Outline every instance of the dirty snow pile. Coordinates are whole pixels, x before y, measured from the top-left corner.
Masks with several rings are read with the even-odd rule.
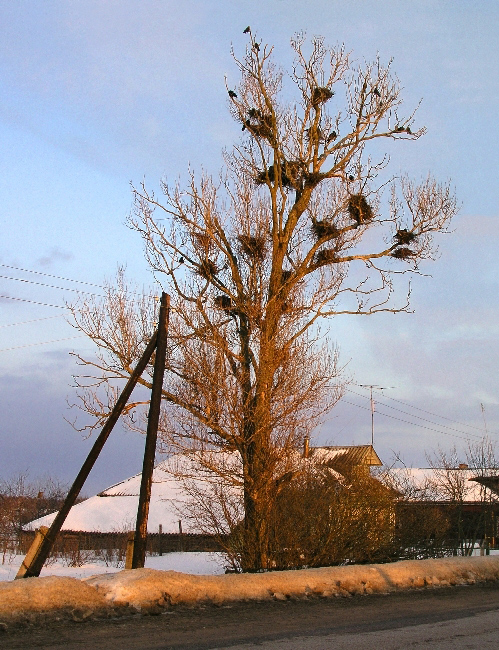
[[[0,583],[0,625],[6,626],[11,621],[24,621],[43,616],[60,616],[65,614],[74,620],[83,620],[91,616],[113,615],[134,611],[146,613],[159,613],[169,605],[210,603],[219,604],[232,601],[267,600],[281,600],[312,597],[346,597],[404,590],[474,584],[480,582],[499,580],[499,556],[434,559],[415,561],[403,561],[390,564],[349,566],[249,574],[207,575],[191,575],[173,571],[161,571],[146,568],[96,576],[80,581],[73,578],[54,576]]]
[[[218,604],[231,601],[265,600],[272,599],[282,600],[317,596],[324,597],[363,595],[417,588],[472,584],[479,582],[499,579],[499,557],[488,557],[435,559],[414,561],[402,561],[389,564],[359,565],[250,574],[233,574],[214,576],[197,576],[143,569],[93,577],[86,580],[86,584],[93,586],[112,605],[127,605],[139,609],[176,604],[193,604],[207,602]]]

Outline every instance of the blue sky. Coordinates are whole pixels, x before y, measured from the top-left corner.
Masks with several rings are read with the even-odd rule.
[[[431,171],[441,180],[451,179],[462,207],[451,234],[440,239],[441,259],[424,269],[433,276],[417,278],[413,286],[413,314],[385,315],[369,318],[338,318],[331,323],[331,336],[337,341],[348,373],[357,383],[389,386],[375,416],[375,445],[386,461],[395,449],[410,463],[423,465],[425,449],[466,444],[466,437],[484,432],[483,403],[487,430],[499,432],[499,366],[498,249],[499,189],[497,164],[499,84],[499,5],[492,1],[375,1],[297,0],[175,2],[155,0],[0,0],[0,225],[0,276],[30,280],[30,284],[0,277],[0,295],[34,302],[0,298],[0,476],[28,469],[33,476],[49,473],[71,481],[91,445],[65,421],[73,417],[66,404],[73,399],[72,376],[76,369],[69,350],[91,353],[91,346],[63,320],[64,310],[37,304],[64,305],[75,293],[31,284],[35,282],[95,291],[100,289],[11,268],[25,269],[100,285],[123,263],[139,284],[150,285],[151,279],[143,259],[141,241],[123,224],[131,206],[130,181],[157,187],[160,178],[185,178],[188,166],[216,173],[222,164],[221,151],[239,138],[241,128],[229,118],[224,78],[235,85],[238,73],[229,53],[232,45],[241,54],[246,42],[241,31],[250,24],[263,40],[275,44],[275,57],[284,67],[291,62],[289,38],[298,30],[324,35],[330,44],[344,43],[358,61],[379,56],[386,63],[391,57],[409,107],[423,99],[416,123],[428,126],[428,135],[415,143],[390,148],[393,171],[406,170],[417,179]],[[345,402],[334,410],[316,441],[343,444],[370,442],[370,418],[365,390],[352,385]],[[135,434],[117,430],[85,489],[89,494],[140,470],[143,440]],[[425,419],[420,421],[403,414],[404,410]]]

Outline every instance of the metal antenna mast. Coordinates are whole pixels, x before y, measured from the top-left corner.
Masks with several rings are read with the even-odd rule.
[[[361,387],[370,388],[370,394],[371,416],[371,446],[374,446],[374,421],[375,403],[373,397],[373,389],[375,388],[379,390],[384,390],[389,389],[395,387],[384,387],[376,385],[358,385]]]

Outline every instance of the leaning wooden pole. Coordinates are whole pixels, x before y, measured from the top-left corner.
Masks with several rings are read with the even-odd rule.
[[[147,430],[140,490],[136,524],[132,564],[133,569],[144,567],[147,535],[147,526],[157,439],[165,365],[170,303],[170,296],[162,292],[158,323],[158,333],[157,344]]]
[[[146,367],[156,346],[157,340],[157,332],[155,332],[148,344],[134,371],[131,375],[109,417],[96,440],[72,486],[68,493],[64,503],[42,541],[31,562],[22,575],[17,574],[16,578],[38,577],[55,541],[71,508],[74,504],[92,468],[113,428],[127,403],[130,396],[136,384]]]

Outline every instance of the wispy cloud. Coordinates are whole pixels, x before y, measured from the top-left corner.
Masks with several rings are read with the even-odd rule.
[[[51,266],[54,262],[61,261],[68,261],[74,258],[72,253],[62,250],[58,247],[53,247],[49,252],[49,253],[41,257],[37,260],[37,264],[42,266],[47,267]]]

